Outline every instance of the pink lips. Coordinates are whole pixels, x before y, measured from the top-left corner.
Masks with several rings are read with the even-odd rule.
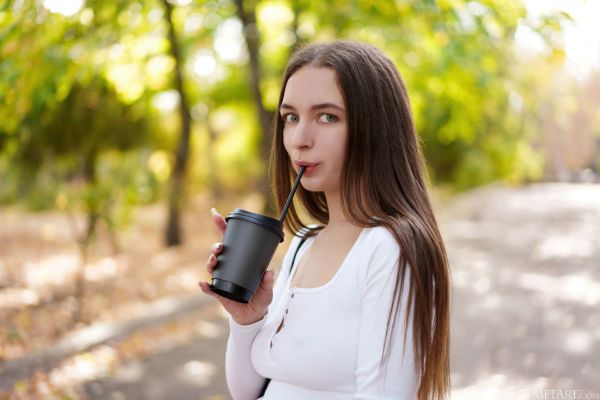
[[[315,163],[303,161],[298,161],[294,164],[298,167],[298,171],[300,167],[304,166],[306,167],[303,176],[310,176],[313,172],[315,168],[319,165],[319,163]]]

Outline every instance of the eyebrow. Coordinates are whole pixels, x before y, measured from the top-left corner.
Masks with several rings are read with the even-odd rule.
[[[320,103],[312,106],[311,109],[312,111],[328,108],[332,108],[337,109],[341,111],[345,111],[345,109],[333,103]],[[284,103],[282,103],[279,109],[283,109],[296,110],[294,107],[288,104]]]

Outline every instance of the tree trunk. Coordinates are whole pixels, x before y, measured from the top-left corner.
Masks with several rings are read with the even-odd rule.
[[[185,177],[189,155],[189,145],[191,129],[191,119],[188,102],[183,83],[183,68],[181,56],[176,33],[172,17],[173,6],[167,0],[163,0],[165,12],[165,21],[168,27],[168,37],[170,45],[170,53],[175,61],[174,73],[175,72],[174,80],[175,88],[179,95],[179,111],[181,123],[181,130],[180,139],[175,152],[175,163],[169,186],[168,205],[168,220],[165,235],[165,243],[168,247],[180,244],[182,240],[180,221],[180,213],[184,196],[185,182]]]
[[[78,239],[78,245],[80,256],[80,264],[75,281],[75,294],[74,292],[75,304],[71,316],[71,322],[74,323],[81,321],[85,304],[86,286],[86,271],[90,245],[95,235],[101,212],[101,204],[98,203],[99,199],[91,199],[87,198],[87,222],[83,232]],[[94,188],[97,184],[96,166],[97,154],[93,151],[84,157],[83,166],[83,176],[85,183],[88,188]]]
[[[209,143],[208,144],[206,153],[206,157],[208,161],[209,169],[209,179],[211,190],[212,200],[216,201],[222,198],[222,189],[219,178],[219,171],[218,164],[214,150],[217,137],[217,133],[214,128],[210,121],[210,118],[206,117],[206,127],[207,127]]]
[[[272,138],[272,124],[274,113],[266,110],[262,101],[262,96],[260,88],[262,77],[259,56],[260,41],[258,29],[256,23],[256,13],[255,15],[256,1],[251,1],[245,4],[244,0],[236,0],[237,13],[243,25],[244,36],[249,55],[250,63],[250,78],[251,89],[261,129],[260,154],[261,159],[266,163],[268,163]],[[270,186],[267,173],[265,168],[259,184],[259,190],[265,197],[265,206],[263,212],[266,214],[273,213],[275,209],[274,199],[270,190]]]

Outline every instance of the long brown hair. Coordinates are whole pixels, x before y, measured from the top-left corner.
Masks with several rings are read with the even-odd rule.
[[[378,49],[368,44],[349,41],[336,41],[331,43],[310,45],[298,50],[291,58],[285,71],[279,100],[281,104],[288,79],[301,67],[307,65],[329,68],[335,71],[347,110],[348,138],[341,178],[342,208],[347,218],[356,225],[364,227],[385,226],[394,236],[401,249],[393,300],[389,315],[382,364],[388,359],[390,342],[396,327],[400,295],[404,287],[405,268],[410,268],[408,311],[414,306],[413,334],[417,373],[420,379],[418,400],[444,399],[450,392],[449,365],[449,342],[450,290],[448,261],[443,241],[437,225],[425,183],[425,166],[405,86],[394,64]],[[270,169],[278,206],[282,209],[296,174],[283,145],[283,121],[277,112]],[[302,206],[311,217],[324,224],[328,223],[329,215],[324,192],[310,192],[300,186],[296,195]],[[310,230],[300,218],[296,208],[292,205],[284,222],[293,233],[301,229],[314,236],[319,228]],[[409,323],[405,320],[405,334]]]

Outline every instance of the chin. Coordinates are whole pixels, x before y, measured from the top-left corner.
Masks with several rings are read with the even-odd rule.
[[[301,184],[304,189],[311,192],[325,192],[333,190],[333,185],[328,185],[321,180],[310,177],[305,178],[303,177],[301,181]]]
[[[310,192],[319,192],[323,191],[321,187],[319,185],[309,184],[311,183],[307,184],[302,183],[302,187],[306,190]]]
[[[306,190],[312,192],[317,192],[322,191],[322,186],[318,181],[314,179],[310,179],[310,177],[303,177],[301,180],[301,186]]]

